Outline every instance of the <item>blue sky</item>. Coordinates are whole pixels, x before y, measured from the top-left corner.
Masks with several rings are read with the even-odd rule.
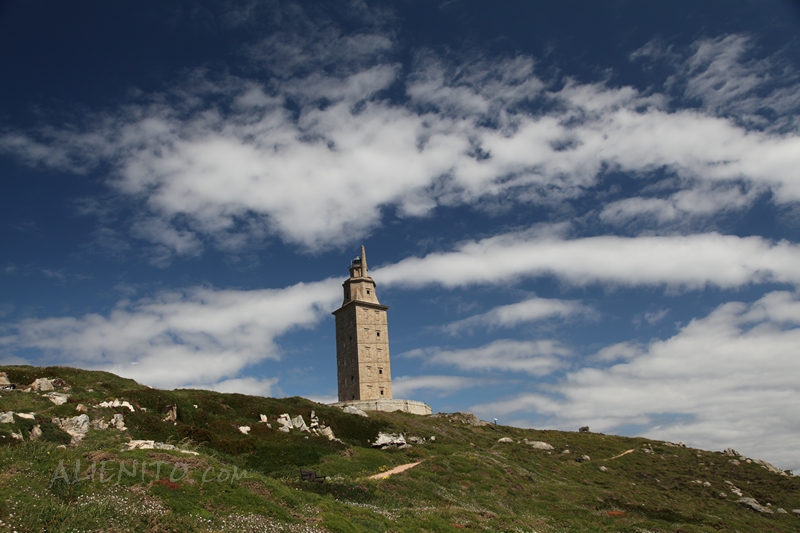
[[[713,449],[730,447],[786,468],[800,468],[800,356],[800,52],[798,4],[786,1],[598,2],[354,1],[332,2],[174,2],[161,4],[33,1],[0,4],[0,362],[54,364],[109,370],[157,387],[191,387],[336,401],[333,310],[340,305],[348,265],[364,242],[381,303],[389,306],[394,396],[426,401],[437,411],[465,411],[521,426],[639,435]]]

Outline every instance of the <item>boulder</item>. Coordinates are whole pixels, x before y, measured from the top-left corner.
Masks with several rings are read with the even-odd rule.
[[[13,423],[14,421],[14,413],[11,411],[6,412],[0,413],[0,423]]]
[[[32,413],[16,413],[16,416],[26,419],[33,420],[35,419],[35,414],[31,412]]]
[[[251,429],[251,427],[249,426],[238,426],[238,429],[242,434],[247,435],[248,435]]]
[[[800,516],[800,509],[794,509],[793,508],[792,513],[797,515]]]
[[[735,450],[731,448],[727,448],[721,453],[724,455],[733,457],[737,457],[741,456],[741,454]]]
[[[117,413],[113,415],[113,417],[109,425],[114,427],[116,429],[122,431],[128,429],[125,427],[124,418],[122,414]]]
[[[581,427],[577,430],[581,433],[588,433],[590,430],[589,426],[582,426],[584,427]]]
[[[35,440],[41,437],[43,433],[39,425],[35,425],[31,430],[29,435],[29,439],[31,440]]]
[[[72,437],[71,444],[77,444],[83,439],[88,431],[90,424],[89,418],[86,414],[82,414],[76,417],[61,419],[53,417],[52,422],[58,426]]]
[[[302,431],[309,431],[309,429],[306,425],[306,424],[301,415],[299,415],[292,419],[291,418],[291,423],[294,428],[299,430]]]
[[[16,439],[17,440],[24,440],[23,436],[21,432],[22,431],[16,432],[12,431],[11,434],[12,438]]]
[[[260,414],[260,421],[263,423],[267,423],[268,425],[268,418],[266,415],[262,414]]]
[[[278,429],[279,431],[288,433],[293,427],[290,416],[286,412],[278,417],[277,422],[281,425]]]
[[[759,504],[756,499],[752,498],[740,498],[737,502],[754,510],[761,513],[774,514],[773,510],[765,506]]]
[[[772,465],[768,462],[763,460],[757,459],[753,459],[752,462],[761,466],[771,472],[785,476],[789,476],[786,472]]]
[[[489,423],[485,421],[480,420],[475,414],[468,412],[458,412],[451,415],[439,415],[442,416],[449,416],[450,422],[459,422],[473,426],[479,427],[488,425]]]
[[[49,379],[45,378],[39,378],[29,385],[32,391],[37,392],[53,391],[54,387],[52,383]]]
[[[50,401],[56,405],[62,405],[68,401],[69,395],[67,394],[55,392],[49,392],[46,396]]]
[[[536,449],[547,450],[553,450],[554,448],[553,446],[545,442],[541,441],[529,441],[525,439],[524,443]]]
[[[498,443],[514,443],[514,439],[508,437],[504,437],[497,440]]]
[[[6,372],[0,372],[0,386],[11,385]]]
[[[390,434],[381,432],[372,444],[372,448],[379,448],[384,449],[392,447],[402,448],[408,446],[407,442],[402,434]]]
[[[93,429],[104,430],[108,429],[109,425],[108,423],[101,419],[96,419],[91,421],[91,426]]]
[[[355,407],[351,406],[347,405],[349,406],[345,406],[341,409],[346,413],[356,415],[364,417],[368,417],[367,413]]]
[[[163,421],[166,422],[171,422],[176,423],[177,419],[177,405],[172,405],[167,407],[164,411],[166,415]]]

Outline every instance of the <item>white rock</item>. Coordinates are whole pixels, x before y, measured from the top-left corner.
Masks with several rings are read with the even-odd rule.
[[[69,395],[55,392],[51,392],[46,395],[48,399],[56,405],[62,405],[68,401]]]
[[[793,509],[791,512],[794,514],[796,514],[800,516],[800,509]]]
[[[581,458],[584,461],[589,461],[591,460],[590,456],[586,455],[582,455]]]
[[[266,415],[262,414],[260,414],[260,421],[263,423],[268,423],[268,418]]]
[[[16,416],[26,419],[33,420],[35,419],[35,414],[31,412],[32,413],[16,413]]]
[[[788,514],[786,510],[782,508],[777,508],[776,511],[779,514]]]
[[[282,432],[289,432],[293,427],[290,416],[286,413],[280,415],[277,419],[278,423],[282,426],[277,429]]]
[[[87,410],[88,410],[86,406],[82,404],[78,404],[76,407],[76,411],[81,412],[87,412]]]
[[[512,443],[515,441],[511,438],[507,437],[505,437],[498,439],[497,443]]]
[[[251,429],[251,427],[249,426],[239,426],[238,429],[242,434],[247,435],[248,435]]]
[[[0,372],[0,386],[9,385],[11,384],[9,380],[8,381],[7,373],[5,372]]]
[[[379,433],[377,439],[372,443],[372,447],[376,448],[380,448],[397,447],[407,446],[406,440],[402,434],[399,435],[395,434]]]
[[[105,430],[108,429],[109,425],[108,423],[101,419],[95,419],[91,421],[91,427],[95,429],[101,430]]]
[[[525,441],[526,444],[536,449],[547,450],[553,450],[554,448],[553,446],[545,442],[541,441]]]
[[[29,436],[30,440],[35,440],[41,437],[43,433],[39,425],[35,425],[31,430]]]
[[[173,406],[170,406],[164,419],[162,420],[165,422],[171,422],[176,423],[177,419],[177,406],[175,405],[171,405]]]
[[[124,419],[123,415],[119,413],[113,415],[113,419],[111,420],[110,425],[112,425],[118,430],[122,431],[126,430]]]
[[[14,413],[11,411],[6,412],[0,413],[0,423],[13,423],[14,421]]]
[[[306,425],[306,424],[301,415],[298,415],[298,416],[291,420],[291,423],[294,428],[299,430],[302,431],[309,431],[309,429]]]
[[[599,470],[603,472],[607,472],[608,471],[607,467],[603,466],[601,466],[600,465]]]
[[[82,440],[88,431],[90,424],[89,418],[85,413],[75,417],[62,419],[54,418],[53,417],[52,422],[59,426],[64,431],[72,437],[71,444],[76,444]]]
[[[19,440],[24,440],[21,431],[20,432],[16,432],[12,431],[11,434],[12,438]]]
[[[341,409],[346,413],[347,413],[364,417],[368,417],[367,413],[353,406],[345,406]]]
[[[54,386],[50,380],[46,378],[38,378],[29,386],[33,391],[40,392],[50,391],[54,390]]]
[[[775,514],[772,510],[765,506],[760,505],[754,498],[740,498],[737,502],[749,507],[758,512],[770,514]]]
[[[290,432],[290,430],[289,428],[285,426],[282,426],[278,428],[278,431],[288,433]]]
[[[754,459],[753,462],[761,466],[771,472],[785,476],[789,476],[786,472],[774,466],[768,462],[763,460],[758,459]]]

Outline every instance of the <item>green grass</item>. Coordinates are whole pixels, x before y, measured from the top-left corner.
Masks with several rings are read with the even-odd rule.
[[[720,453],[671,446],[660,442],[598,434],[529,430],[500,426],[472,427],[448,416],[421,417],[402,413],[372,413],[366,419],[300,398],[273,399],[195,390],[164,391],[148,388],[107,373],[60,368],[0,367],[14,382],[27,384],[39,377],[60,377],[68,383],[69,403],[58,407],[36,393],[2,392],[0,411],[35,412],[36,420],[20,419],[0,426],[0,531],[194,531],[324,531],[447,532],[464,530],[561,532],[565,531],[632,532],[800,531],[800,518],[790,510],[800,508],[800,479],[776,475],[755,464],[734,464]],[[70,438],[49,420],[76,415],[79,402],[88,407],[89,417],[109,419],[115,412],[123,413],[128,431],[91,430],[79,446],[64,446]],[[301,415],[308,423],[312,409],[345,444],[300,432],[280,433],[274,421],[279,414]],[[437,439],[405,450],[374,450],[369,444],[381,430]],[[198,451],[199,456],[161,450],[122,451],[123,443],[131,438],[155,440]],[[762,515],[738,504],[726,481],[773,509],[784,508],[789,514]],[[383,480],[370,480],[368,476],[402,464],[421,460],[420,466]],[[300,482],[299,468],[311,469],[329,478],[325,483]],[[97,403],[116,398],[128,400],[137,410],[98,408]],[[523,443],[523,439],[550,442],[554,451],[536,450]],[[164,421],[164,411],[176,404],[179,416],[175,424]],[[44,434],[37,442],[27,436],[36,424]],[[260,413],[271,417],[272,430],[259,422]],[[11,431],[24,433],[23,443],[10,437]],[[238,425],[252,426],[249,436],[238,431]],[[501,437],[511,437],[515,443],[497,443]],[[105,464],[104,481],[97,471]],[[632,448],[635,452],[611,459]],[[592,459],[577,462],[583,454]]]

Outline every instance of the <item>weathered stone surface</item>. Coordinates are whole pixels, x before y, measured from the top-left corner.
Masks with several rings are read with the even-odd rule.
[[[16,413],[16,416],[26,419],[33,420],[35,419],[35,415],[32,411],[31,413]]]
[[[86,406],[82,404],[78,404],[76,407],[76,411],[81,412],[87,412],[87,410],[88,410]]]
[[[238,429],[242,434],[247,435],[248,435],[251,429],[251,427],[249,426],[238,426]]]
[[[62,405],[68,401],[69,395],[67,394],[55,392],[51,392],[46,395],[48,399],[56,405]]]
[[[726,448],[722,453],[727,456],[735,457],[739,457],[741,454],[735,450],[731,448]]]
[[[267,423],[268,425],[268,418],[266,415],[262,414],[260,414],[260,421],[263,423]]]
[[[30,440],[35,440],[41,437],[43,433],[39,425],[35,425],[31,430],[29,436]]]
[[[435,415],[437,416],[449,418],[450,422],[460,422],[469,425],[479,427],[488,425],[489,423],[485,421],[479,419],[475,414],[468,412],[457,412],[449,415],[445,414]]]
[[[553,446],[545,442],[541,441],[529,441],[525,440],[525,443],[530,446],[536,449],[547,450],[553,450],[554,448]]]
[[[582,426],[584,427],[580,427],[578,431],[581,433],[588,433],[590,430],[589,426]]]
[[[109,408],[124,407],[128,409],[132,412],[135,412],[135,408],[127,401],[121,401],[117,399],[112,400],[114,401],[107,401],[99,403],[97,407]]]
[[[52,422],[59,426],[64,431],[72,437],[71,444],[77,444],[84,438],[89,429],[90,423],[89,417],[85,413],[75,417],[62,419],[53,417]]]
[[[740,498],[737,502],[752,509],[761,513],[774,514],[773,510],[765,506],[759,504],[756,499],[747,497],[745,498]]]
[[[796,515],[800,516],[800,509],[793,509],[791,512]]]
[[[600,466],[599,469],[599,470],[603,472],[607,472],[608,470],[608,468],[604,466]]]
[[[21,432],[22,431],[16,432],[12,431],[11,434],[12,438],[16,439],[17,440],[24,440],[23,436]]]
[[[128,450],[141,449],[150,449],[173,450],[179,449],[174,445],[158,442],[151,440],[132,440],[125,444]]]
[[[515,441],[511,438],[507,437],[505,437],[498,439],[497,443],[512,443]]]
[[[763,460],[757,459],[753,459],[752,462],[761,466],[771,472],[784,476],[789,476],[786,472],[774,466],[768,462]]]
[[[11,384],[7,376],[7,372],[0,372],[0,386],[9,385]]]
[[[292,419],[291,420],[292,426],[296,429],[300,430],[301,431],[309,431],[309,429],[306,424],[301,415],[299,415]]]
[[[14,413],[11,411],[6,412],[0,413],[0,423],[13,423],[14,421]]]
[[[293,426],[290,417],[288,413],[284,413],[279,416],[277,420],[280,425],[281,426],[277,429],[282,432],[290,432]]]
[[[383,433],[381,432],[372,444],[372,447],[384,449],[391,447],[407,447],[408,445],[403,435]]]
[[[172,405],[167,408],[165,415],[166,414],[165,418],[162,420],[165,422],[171,422],[176,423],[177,419],[177,405]]]
[[[779,514],[788,514],[786,510],[782,508],[777,508],[776,511]]]
[[[101,419],[96,419],[91,421],[91,426],[93,429],[104,430],[108,429],[109,425],[108,423]]]
[[[343,412],[364,417],[368,417],[367,413],[355,407],[348,405],[342,408]]]
[[[38,392],[43,392],[50,391],[54,390],[54,386],[50,380],[46,378],[39,378],[29,385],[29,386],[33,391]]]
[[[116,429],[122,431],[128,429],[125,427],[124,418],[122,414],[117,413],[113,415],[113,417],[109,425],[114,427]]]

